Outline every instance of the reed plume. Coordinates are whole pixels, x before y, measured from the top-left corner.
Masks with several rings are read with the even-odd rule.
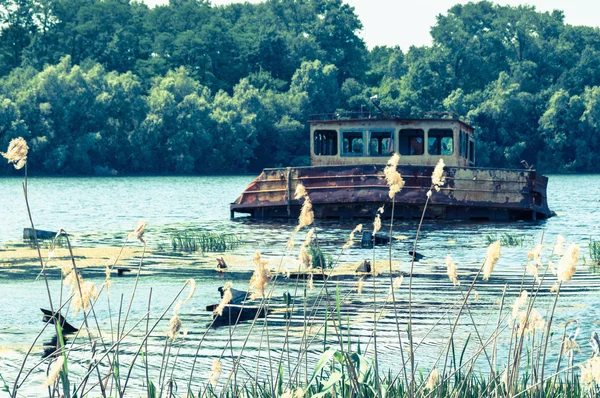
[[[359,295],[362,294],[363,290],[363,285],[364,283],[363,278],[360,278],[357,283],[357,292]]]
[[[563,355],[567,355],[571,352],[572,352],[576,351],[581,352],[581,348],[575,340],[575,338],[567,337],[563,340]]]
[[[528,292],[525,290],[523,290],[520,295],[516,298],[512,308],[512,319],[514,319],[518,317],[521,308],[526,305],[528,298]]]
[[[536,244],[531,250],[528,254],[528,260],[533,260],[536,266],[542,266],[542,264],[540,258],[542,250],[542,245],[540,244]]]
[[[449,254],[446,258],[446,262],[447,274],[450,280],[453,282],[454,286],[456,286],[460,285],[460,280],[459,282],[458,277],[457,268],[450,255]]]
[[[265,268],[266,262],[261,259],[261,255],[259,251],[255,251],[254,261],[256,268],[251,278],[250,283],[250,287],[253,291],[251,297],[253,299],[257,298],[264,297],[264,293],[266,285],[270,282],[270,276],[268,270]]]
[[[298,200],[308,195],[308,194],[303,184],[299,184],[296,186],[294,198],[297,200]]]
[[[600,357],[596,356],[588,360],[582,365],[580,365],[581,373],[581,382],[587,384],[593,384],[591,383],[600,384]]]
[[[58,377],[63,368],[64,362],[64,356],[60,355],[56,359],[50,368],[48,375],[43,385],[43,388],[47,388],[53,385]]]
[[[169,322],[169,328],[167,332],[167,337],[172,340],[175,340],[178,336],[181,329],[182,324],[180,319],[177,313],[174,313]]]
[[[146,244],[145,240],[143,238],[144,233],[147,225],[146,221],[142,219],[140,219],[137,226],[128,236],[128,240],[134,239],[134,238],[138,240],[144,244]]]
[[[10,142],[6,153],[0,152],[3,157],[6,158],[9,164],[13,164],[16,170],[23,168],[26,164],[28,152],[29,148],[26,142],[21,136],[17,138],[13,139]]]
[[[214,387],[216,387],[222,371],[222,367],[221,364],[220,359],[216,358],[218,359],[214,359],[211,369],[211,372],[209,378],[209,384],[210,384]]]
[[[109,264],[106,264],[105,267],[105,280],[104,284],[106,287],[107,291],[107,295],[108,295],[110,291],[110,287],[112,286],[111,272],[111,268]]]
[[[85,281],[82,276],[73,270],[64,278],[63,284],[70,287],[70,291],[73,296],[71,304],[75,316],[82,308],[85,312],[89,308],[90,302],[94,299],[98,297],[98,291],[94,283],[90,281]]]
[[[527,273],[531,274],[533,277],[535,281],[539,283],[540,281],[538,273],[538,269],[536,265],[533,263],[527,263],[526,268]]]
[[[343,249],[347,249],[354,245],[355,234],[358,232],[362,232],[363,225],[362,224],[358,224],[351,232],[347,241],[343,247]]]
[[[187,298],[185,299],[185,303],[186,303],[191,299],[195,292],[196,288],[196,283],[195,279],[191,278],[185,281],[185,284],[189,284],[190,288]]]
[[[440,191],[440,187],[442,187],[445,183],[446,179],[444,175],[444,170],[445,164],[442,158],[440,158],[434,169],[433,173],[432,174],[432,185],[434,189],[438,192]]]
[[[565,238],[561,235],[557,235],[555,244],[553,249],[553,253],[556,255],[560,255],[559,256],[563,254],[563,246],[565,242]]]
[[[312,264],[312,255],[310,255],[306,249],[306,245],[301,245],[298,258],[300,265],[306,268],[311,268]]]
[[[490,244],[487,250],[486,258],[484,263],[483,270],[483,280],[488,280],[492,273],[493,269],[499,258],[501,254],[501,245],[499,240]]]
[[[375,237],[375,236],[381,228],[381,221],[380,214],[378,213],[375,218],[373,224],[373,231],[372,236]]]
[[[295,244],[294,236],[296,231],[294,229],[294,231],[286,243],[285,248],[291,251],[293,251],[294,250]]]
[[[226,282],[222,289],[222,297],[218,305],[214,311],[214,313],[220,315],[218,316],[222,316],[224,308],[231,302],[232,298],[231,288],[232,286],[232,282]]]
[[[304,243],[303,241],[303,246],[307,247],[308,246],[309,246],[312,240],[315,230],[315,228],[311,228],[307,233],[305,239]]]
[[[427,382],[425,388],[426,389],[431,391],[437,385],[439,378],[439,370],[435,367],[431,372],[430,374]]]
[[[578,260],[579,248],[576,244],[572,244],[567,247],[557,267],[557,271],[558,281],[561,282],[571,280],[576,271],[576,267],[575,266]]]
[[[532,309],[528,315],[527,311],[521,311],[519,314],[519,324],[518,335],[520,336],[524,334],[528,335],[532,334],[536,330],[542,330],[546,327],[546,323],[539,312],[535,309]]]
[[[400,157],[396,152],[388,161],[387,165],[384,169],[384,174],[386,182],[389,187],[389,198],[394,198],[395,194],[401,191],[405,183],[397,169],[398,164]]]

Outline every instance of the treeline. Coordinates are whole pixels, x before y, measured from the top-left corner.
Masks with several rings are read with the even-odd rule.
[[[358,35],[362,25],[351,7],[338,0],[271,0],[258,4],[236,4],[215,7],[206,1],[178,0],[151,9],[141,3],[119,0],[4,0],[0,6],[0,149],[16,136],[27,138],[31,148],[29,163],[37,172],[74,174],[133,173],[206,173],[254,171],[267,166],[307,164],[308,154],[308,130],[305,122],[310,114],[373,109],[368,98],[377,94],[383,108],[403,117],[418,117],[426,111],[451,111],[478,129],[478,166],[516,167],[523,158],[544,171],[600,171],[593,152],[600,138],[600,29],[566,25],[562,12],[540,13],[528,6],[511,7],[482,2],[454,6],[431,27],[433,46],[407,49],[376,47],[369,51]],[[12,173],[7,166],[0,173]]]

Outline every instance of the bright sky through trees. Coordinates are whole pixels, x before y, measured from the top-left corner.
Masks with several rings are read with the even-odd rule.
[[[450,7],[458,3],[467,4],[468,0],[428,0],[414,1],[392,0],[344,0],[349,4],[355,7],[356,12],[362,22],[364,27],[361,35],[369,48],[379,45],[393,46],[398,44],[404,52],[412,45],[418,46],[431,44],[430,28],[435,24],[437,14],[445,14]],[[600,2],[585,0],[531,0],[527,1],[515,0],[503,0],[494,2],[503,5],[517,6],[522,4],[535,6],[538,11],[551,11],[555,9],[563,10],[565,14],[565,23],[573,25],[599,26]],[[230,0],[211,0],[213,5],[228,4],[240,1]],[[148,5],[162,4],[168,2],[167,0],[144,0]],[[251,0],[250,3],[256,3],[260,0]]]

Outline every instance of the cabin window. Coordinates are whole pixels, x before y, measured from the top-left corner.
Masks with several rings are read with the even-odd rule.
[[[428,153],[431,155],[452,155],[454,151],[454,146],[453,129],[430,129],[428,132]]]
[[[337,155],[338,151],[338,136],[336,130],[316,130],[314,133],[314,154],[322,156],[333,156]]]
[[[388,156],[395,152],[393,139],[394,133],[393,131],[371,131],[369,141],[369,156]]]
[[[364,154],[364,150],[363,131],[343,131],[342,134],[343,149],[342,154],[348,156],[355,156]]]
[[[459,156],[464,157],[462,158],[467,158],[467,151],[468,151],[467,147],[468,143],[467,134],[462,130],[460,130],[459,137]]]
[[[474,164],[475,162],[475,143],[473,140],[469,140],[469,162],[470,164]]]
[[[406,156],[415,155],[424,155],[424,131],[421,129],[401,129],[399,135],[399,143],[400,147],[399,149],[400,155]]]

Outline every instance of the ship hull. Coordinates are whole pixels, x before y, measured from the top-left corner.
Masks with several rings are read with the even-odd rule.
[[[237,213],[244,213],[260,219],[298,217],[303,200],[293,199],[297,184],[304,185],[311,200],[316,218],[372,218],[379,207],[385,206],[384,217],[392,217],[392,200],[389,196],[382,165],[355,165],[351,166],[320,166],[265,169],[245,190],[230,207],[232,218]],[[434,190],[425,211],[425,217],[435,219],[476,220],[520,220],[545,219],[553,215],[548,207],[546,193],[548,178],[534,171],[461,167],[445,167],[446,184],[438,192]],[[434,168],[427,166],[397,166],[406,186],[394,197],[394,218],[401,219],[421,218],[431,185],[431,175]]]

